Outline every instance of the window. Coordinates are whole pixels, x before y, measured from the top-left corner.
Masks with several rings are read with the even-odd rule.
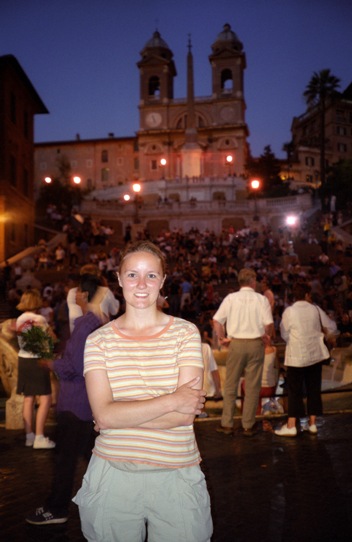
[[[134,170],[137,171],[139,170],[139,160],[136,156],[136,158],[134,158]]]
[[[101,162],[106,163],[108,162],[108,151],[106,150],[102,150],[101,155]]]
[[[338,135],[344,136],[347,135],[347,128],[343,126],[337,126],[336,129],[337,136]]]
[[[104,184],[105,183],[109,181],[109,168],[102,168],[101,171],[101,180]]]
[[[313,176],[311,175],[306,175],[306,182],[312,183],[313,181]]]
[[[138,142],[137,138],[134,142],[133,147],[134,151],[137,152],[138,152],[139,148]]]
[[[311,167],[313,167],[315,164],[315,158],[313,157],[305,157],[305,165]]]
[[[14,186],[18,185],[17,184],[17,162],[15,157],[11,155],[10,160],[10,183]]]
[[[86,162],[86,167],[88,168],[92,168],[93,163],[92,159],[87,159]]]
[[[124,162],[124,158],[122,157],[118,157],[117,160],[117,165],[119,166],[123,166]]]
[[[156,98],[160,98],[160,81],[159,77],[155,76],[154,76],[150,78],[148,88],[148,92],[149,96],[152,96]]]
[[[75,160],[71,160],[70,163],[71,168],[73,169],[77,167],[77,161]]]
[[[157,170],[157,160],[151,160],[151,170]]]
[[[41,171],[45,171],[47,168],[47,163],[45,162],[40,162],[40,169]]]
[[[204,119],[200,116],[198,114],[197,119],[197,127],[201,128],[205,126]]]
[[[23,174],[23,191],[24,195],[28,197],[30,194],[29,175],[28,170],[26,169],[24,169]]]
[[[344,110],[336,110],[336,121],[339,122],[343,122],[345,121]]]
[[[346,153],[347,151],[347,144],[343,143],[338,143],[337,145],[338,151],[342,153]]]
[[[221,88],[224,93],[228,93],[232,92],[233,88],[233,79],[232,72],[230,69],[226,69],[221,72]]]

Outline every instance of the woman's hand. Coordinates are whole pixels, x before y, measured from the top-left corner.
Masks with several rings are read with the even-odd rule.
[[[200,377],[197,377],[187,382],[176,389],[173,395],[176,400],[175,411],[183,414],[190,415],[195,415],[199,414],[202,410],[205,402],[206,391],[197,389],[195,388],[199,385]]]

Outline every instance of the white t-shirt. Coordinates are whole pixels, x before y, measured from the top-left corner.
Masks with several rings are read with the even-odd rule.
[[[321,328],[322,324],[331,334],[336,334],[337,328],[336,323],[328,317],[324,311],[318,307],[306,301],[297,301],[283,312],[280,328],[281,337],[286,342],[285,357],[285,366],[302,367],[308,366],[328,358],[329,353],[324,343],[324,335]]]
[[[218,369],[218,367],[211,348],[209,344],[205,343],[202,343],[202,353],[204,365],[204,378],[203,387],[206,391],[206,395],[209,397],[213,397],[216,391],[213,379],[211,373],[213,371]]]
[[[120,305],[119,301],[115,297],[112,291],[108,287],[100,286],[97,291],[96,295],[100,295],[102,299],[100,306],[101,311],[110,319],[110,316],[114,316],[118,313]],[[76,287],[69,290],[67,297],[67,302],[69,313],[69,320],[70,332],[72,333],[74,326],[74,322],[78,317],[83,315],[82,310],[80,306],[76,304],[76,297],[77,287]]]
[[[242,287],[238,292],[232,293],[226,296],[213,318],[220,323],[226,326],[228,338],[260,338],[265,332],[265,326],[272,324],[273,320],[271,308],[268,299],[264,296],[256,292],[251,287]]]

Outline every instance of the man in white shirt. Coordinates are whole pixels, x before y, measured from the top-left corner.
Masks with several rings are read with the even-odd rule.
[[[226,362],[226,377],[224,395],[223,411],[220,425],[217,430],[226,434],[233,434],[233,418],[235,410],[238,386],[241,376],[245,375],[246,389],[242,418],[243,435],[251,436],[255,433],[254,428],[256,411],[260,392],[265,350],[265,344],[269,342],[273,331],[273,320],[271,308],[268,299],[264,296],[256,292],[256,274],[254,270],[245,267],[238,273],[238,280],[240,287],[239,291],[226,296],[213,318],[215,331],[221,344],[229,344],[229,350]],[[224,333],[226,325],[227,339]]]

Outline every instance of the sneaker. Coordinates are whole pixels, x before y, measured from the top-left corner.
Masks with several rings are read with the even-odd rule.
[[[64,516],[62,517],[54,515],[51,511],[41,507],[36,509],[35,513],[28,515],[25,519],[27,523],[34,525],[41,525],[60,524],[64,523],[68,521],[68,517]]]
[[[36,436],[33,444],[33,448],[36,449],[51,449],[55,447],[56,446],[55,442],[51,441],[48,437],[40,436]]]
[[[253,437],[257,432],[254,426],[251,428],[243,428],[242,431],[243,436],[249,437]]]
[[[288,428],[286,423],[279,429],[274,431],[275,435],[279,436],[290,437],[296,437],[297,435],[297,431],[296,427]]]
[[[215,428],[218,433],[222,433],[228,435],[232,435],[233,433],[233,428],[231,427],[225,427],[221,425]]]
[[[26,438],[25,445],[27,447],[32,447],[35,439],[35,435],[33,432],[31,433],[26,434]]]
[[[311,424],[313,425],[309,425],[307,429],[308,429],[309,433],[316,435],[318,432],[316,424]]]

